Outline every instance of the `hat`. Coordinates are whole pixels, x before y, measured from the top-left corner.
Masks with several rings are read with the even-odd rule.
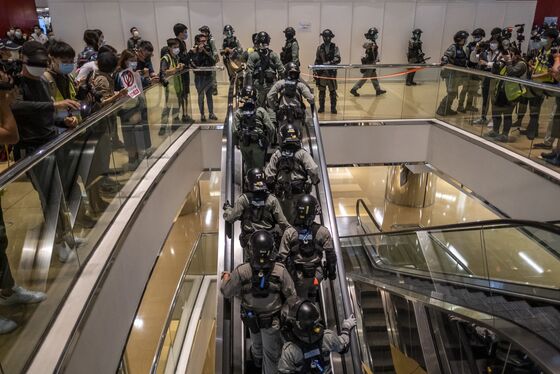
[[[22,45],[21,51],[23,56],[27,57],[27,61],[26,64],[30,66],[44,67],[48,67],[48,54],[46,49],[41,43],[34,41],[27,41]]]

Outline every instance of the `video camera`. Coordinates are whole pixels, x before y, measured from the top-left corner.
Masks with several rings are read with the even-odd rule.
[[[0,90],[12,90],[17,84],[19,80],[22,69],[22,65],[21,61],[17,60],[9,61],[4,60],[0,60],[0,70],[9,77],[9,81],[0,81]]]

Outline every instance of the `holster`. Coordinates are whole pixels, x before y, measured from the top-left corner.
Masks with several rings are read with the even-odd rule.
[[[241,308],[241,318],[245,325],[247,326],[251,333],[255,334],[260,332],[259,317],[252,311],[246,310],[243,308]]]

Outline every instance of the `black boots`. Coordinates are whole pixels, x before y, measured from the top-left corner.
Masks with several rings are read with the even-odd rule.
[[[325,107],[325,105],[326,91],[319,91],[319,106],[318,113],[324,113]]]
[[[337,100],[336,91],[331,91],[330,94],[331,114],[337,114],[336,103],[337,105]]]

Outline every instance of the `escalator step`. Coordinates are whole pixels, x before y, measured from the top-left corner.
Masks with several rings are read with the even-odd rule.
[[[379,297],[364,297],[363,292],[362,295],[362,300],[361,305],[363,310],[367,310],[365,309],[372,310],[383,310],[383,306],[382,301]]]
[[[372,332],[367,334],[367,339],[368,345],[373,346],[388,346],[389,344],[389,339],[386,331],[384,332]]]
[[[364,323],[366,327],[381,327],[386,329],[386,321],[385,316],[384,314],[376,313],[364,313]]]

